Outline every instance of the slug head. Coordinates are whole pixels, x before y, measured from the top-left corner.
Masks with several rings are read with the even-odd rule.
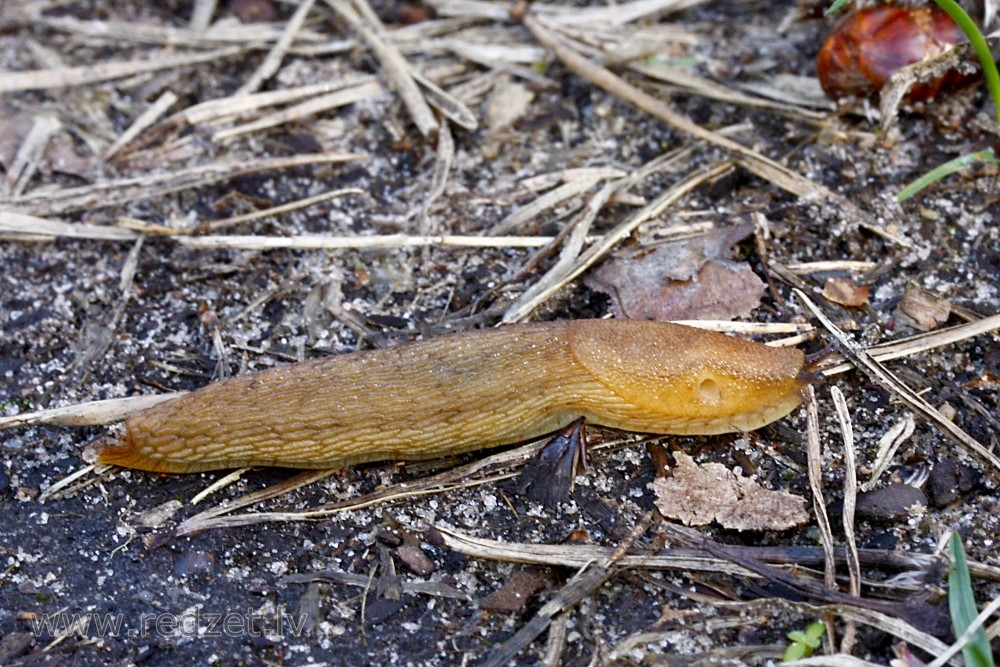
[[[756,429],[786,415],[802,401],[802,389],[816,378],[804,370],[805,358],[801,351],[793,348],[774,348],[717,333],[679,325],[641,321],[624,322],[613,332],[582,322],[583,327],[591,329],[573,337],[573,353],[594,377],[618,397],[633,407],[632,419],[639,413],[650,432],[706,435]]]

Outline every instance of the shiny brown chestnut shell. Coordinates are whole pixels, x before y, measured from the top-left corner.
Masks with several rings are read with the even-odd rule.
[[[938,54],[953,45],[966,41],[966,36],[947,14],[935,7],[909,7],[875,6],[852,12],[838,25],[822,46],[817,61],[818,76],[825,93],[833,99],[851,96],[864,97],[879,91],[893,74],[903,67]],[[957,72],[950,72],[937,80],[914,86],[906,96],[912,101],[925,101],[940,92],[950,91],[969,83],[970,78]]]

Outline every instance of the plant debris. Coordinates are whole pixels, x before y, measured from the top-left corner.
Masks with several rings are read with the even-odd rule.
[[[747,264],[730,260],[733,245],[747,238],[754,231],[751,224],[718,229],[687,241],[661,244],[614,256],[585,280],[587,286],[611,296],[611,308],[617,317],[659,320],[735,319],[749,315],[759,304],[766,286]]]
[[[676,464],[671,470],[671,477],[656,479],[652,484],[658,509],[666,517],[678,519],[686,525],[702,526],[715,522],[725,528],[737,530],[785,530],[809,522],[805,499],[785,491],[770,490],[751,479],[737,474],[720,463],[696,464],[693,458],[681,452],[673,452]]]

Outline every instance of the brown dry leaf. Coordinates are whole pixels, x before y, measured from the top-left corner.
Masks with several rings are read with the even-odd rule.
[[[508,74],[501,74],[495,83],[486,114],[486,123],[489,135],[510,127],[522,116],[534,99],[534,93],[525,86],[512,80]]]
[[[848,278],[829,278],[826,283],[823,290],[823,297],[832,302],[847,307],[857,308],[862,306],[867,303],[869,295],[869,290],[868,286],[859,286],[852,280]]]
[[[611,308],[617,317],[659,320],[694,319],[732,319],[749,315],[758,305],[766,286],[747,264],[730,261],[732,246],[752,233],[753,225],[740,225],[713,231],[695,239],[645,248],[616,256],[596,270],[586,281],[587,287],[608,294],[612,300]]]
[[[403,544],[396,549],[396,554],[405,565],[413,572],[421,576],[427,576],[433,573],[436,569],[435,564],[418,545]]]
[[[947,320],[951,312],[951,305],[947,300],[933,295],[912,285],[907,288],[899,307],[899,314],[909,323],[921,331],[929,331],[937,328]]]
[[[696,464],[691,456],[675,451],[676,465],[670,478],[655,480],[652,485],[656,498],[656,505],[664,516],[680,520],[686,525],[705,525],[715,521],[725,528],[739,530],[784,530],[804,524],[809,520],[805,499],[787,492],[766,489],[750,478],[739,476],[719,463]]]
[[[33,126],[33,121],[30,115],[12,110],[4,107],[0,112],[0,164],[8,170],[16,155],[19,148]]]
[[[521,609],[526,603],[543,585],[541,578],[532,572],[521,570],[514,573],[510,579],[499,589],[480,600],[480,607],[494,611],[515,612]]]

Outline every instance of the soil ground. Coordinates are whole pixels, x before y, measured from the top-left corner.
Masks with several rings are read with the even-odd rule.
[[[21,84],[8,75],[0,102],[0,154],[7,176],[0,204],[0,414],[7,416],[113,398],[196,389],[222,377],[303,359],[493,324],[557,263],[562,242],[549,254],[510,240],[479,248],[446,244],[332,248],[260,247],[236,238],[336,237],[351,240],[403,234],[483,237],[541,195],[526,179],[580,167],[634,174],[662,154],[673,157],[599,208],[590,236],[607,233],[684,178],[718,167],[718,173],[621,238],[618,254],[746,222],[757,231],[725,252],[768,285],[748,320],[804,323],[811,318],[790,290],[800,286],[854,339],[869,346],[918,331],[902,300],[917,287],[936,297],[938,327],[1000,312],[1000,237],[997,166],[978,163],[899,205],[894,197],[906,183],[953,157],[996,146],[986,92],[977,87],[902,111],[887,133],[865,114],[832,105],[818,94],[814,57],[835,20],[809,17],[786,22],[790,4],[759,1],[693,4],[626,22],[574,23],[555,11],[552,21],[575,48],[666,103],[682,117],[770,158],[833,194],[793,194],[729,151],[655,118],[569,70],[500,4],[374,5],[388,43],[472,112],[477,128],[449,124],[453,146],[416,127],[376,51],[331,3],[318,3],[260,91],[285,91],[310,84],[359,85],[345,103],[230,136],[219,133],[273,112],[266,106],[230,114],[166,118],[213,99],[236,98],[290,20],[295,6],[255,1],[219,6],[211,34],[190,30],[192,8],[187,2],[5,2],[0,9],[0,74],[48,70],[69,78]],[[751,434],[659,439],[649,447],[637,438],[594,428],[593,442],[623,442],[596,452],[571,501],[546,509],[496,471],[518,471],[520,463],[498,464],[483,483],[392,500],[383,495],[484,456],[421,465],[373,464],[346,470],[254,505],[253,511],[295,512],[381,493],[381,501],[328,516],[217,527],[182,536],[178,528],[202,510],[294,478],[296,471],[254,468],[194,506],[190,501],[228,471],[169,476],[117,469],[85,477],[83,488],[50,499],[44,491],[86,464],[86,447],[109,432],[106,426],[33,425],[0,434],[0,664],[479,665],[571,583],[581,565],[514,563],[505,553],[463,554],[442,530],[512,543],[615,547],[654,509],[654,463],[678,448],[809,499],[803,410]],[[850,613],[786,582],[725,568],[623,566],[553,621],[515,659],[516,664],[759,664],[779,659],[792,632],[825,615],[841,637]],[[997,471],[920,418],[876,488],[899,490],[904,480],[925,479],[918,496],[872,498],[855,525],[857,543],[873,551],[862,562],[863,598],[896,604],[889,613],[950,644],[942,537],[957,529],[970,556],[980,606],[999,596]],[[1000,346],[989,333],[888,364],[893,371],[988,449],[998,442]],[[855,370],[817,386],[826,501],[839,547],[845,466],[829,390],[838,386],[847,397],[862,482],[870,475],[881,437],[912,413],[884,388]],[[728,545],[775,564],[780,551],[803,579],[822,582],[816,523],[781,531],[740,531],[705,525],[700,544],[659,516],[631,545],[637,553]],[[527,313],[532,321],[604,316],[615,307],[611,297],[586,285],[587,271]],[[605,182],[598,180],[503,232],[518,239],[558,236]],[[928,653],[877,623],[861,623],[851,652],[858,658],[887,665],[895,652],[927,659]],[[95,68],[207,53],[200,61],[88,81]],[[109,157],[108,147],[167,91],[177,100],[124,148]],[[625,65],[667,63],[723,92],[661,82]],[[849,278],[870,291],[858,307],[845,307],[819,294],[830,277]],[[16,156],[33,129],[50,129],[30,172],[19,182]],[[340,189],[351,192],[289,212],[236,221],[231,218]],[[779,109],[747,86],[786,86],[792,81],[806,90]],[[235,19],[251,9],[276,12],[268,30]],[[821,333],[802,347],[816,353],[828,344]],[[11,214],[34,217],[15,234]],[[30,228],[41,219],[71,227]]]

